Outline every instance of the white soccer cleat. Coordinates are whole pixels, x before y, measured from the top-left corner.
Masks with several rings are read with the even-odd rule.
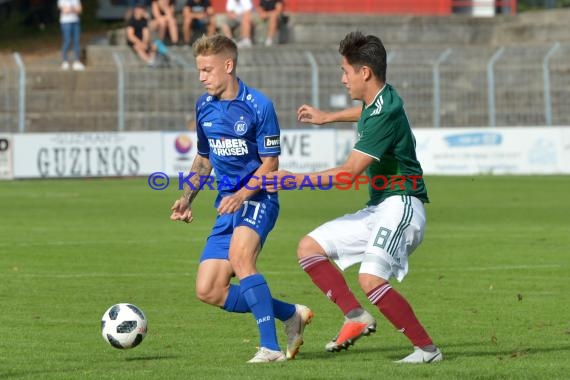
[[[286,361],[286,357],[284,353],[280,351],[271,350],[265,347],[261,347],[254,357],[246,363],[260,363],[277,362]]]
[[[357,340],[363,336],[367,336],[376,331],[376,322],[374,318],[371,314],[364,310],[362,314],[355,318],[349,318],[345,317],[345,321],[338,335],[330,342],[326,344],[325,349],[330,352],[335,352],[348,349],[349,346],[354,344]]]
[[[297,304],[295,306],[296,310],[292,317],[285,321],[284,322],[285,332],[287,336],[287,346],[286,357],[291,360],[294,359],[303,343],[303,333],[306,325],[310,324],[314,314],[307,306]]]
[[[414,346],[414,352],[404,358],[394,363],[409,363],[413,364],[432,363],[442,361],[443,357],[442,352],[438,348],[433,352],[424,351],[420,347]]]

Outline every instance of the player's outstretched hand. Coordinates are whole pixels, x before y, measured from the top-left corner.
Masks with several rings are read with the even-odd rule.
[[[170,219],[174,221],[183,221],[187,223],[191,223],[193,219],[191,210],[188,206],[188,200],[183,197],[174,202],[173,206],[171,208],[171,214]]]
[[[298,120],[304,123],[308,123],[321,125],[325,123],[325,115],[326,113],[309,105],[304,104],[298,109],[297,114]]]

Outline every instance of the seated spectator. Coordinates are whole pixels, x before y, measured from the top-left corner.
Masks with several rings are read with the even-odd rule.
[[[127,43],[135,52],[138,56],[150,66],[154,65],[154,63],[156,52],[154,46],[150,41],[150,32],[146,16],[147,14],[143,4],[137,4],[134,9],[133,15],[128,22],[126,31],[127,35]]]
[[[283,12],[283,0],[259,0],[259,4],[256,8],[256,23],[262,22],[267,24],[267,33],[265,41],[265,46],[269,46],[273,45],[277,31],[279,23],[281,19]]]
[[[229,38],[233,38],[234,29],[235,31],[239,25],[240,28],[240,41],[237,43],[238,47],[250,47],[252,44],[251,38],[252,28],[252,15],[253,5],[252,0],[227,0],[226,5],[226,12],[225,16],[219,24],[220,29],[225,36]]]
[[[151,9],[153,20],[152,25],[153,29],[157,31],[159,40],[165,41],[166,33],[167,31],[172,44],[178,44],[178,26],[175,14],[175,0],[152,0]]]
[[[207,33],[208,37],[214,35],[216,30],[216,24],[214,10],[210,0],[188,0],[183,10],[183,38],[185,44],[191,44],[192,31],[199,31]]]

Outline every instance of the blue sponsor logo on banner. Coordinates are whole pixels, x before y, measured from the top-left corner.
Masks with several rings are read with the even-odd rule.
[[[554,141],[547,139],[541,138],[536,140],[531,148],[528,156],[528,160],[529,164],[538,165],[557,165],[558,161],[557,156],[557,149],[556,145]]]
[[[452,135],[448,136],[444,138],[450,147],[460,147],[483,146],[488,146],[501,145],[503,139],[501,133],[486,132],[475,132],[473,133],[467,133]]]

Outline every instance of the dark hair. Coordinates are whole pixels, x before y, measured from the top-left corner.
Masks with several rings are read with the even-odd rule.
[[[386,57],[386,50],[381,40],[377,37],[373,35],[365,35],[359,31],[348,33],[340,43],[339,52],[347,61],[352,66],[367,66],[371,69],[375,76],[382,81],[386,83],[386,72],[387,68]]]

